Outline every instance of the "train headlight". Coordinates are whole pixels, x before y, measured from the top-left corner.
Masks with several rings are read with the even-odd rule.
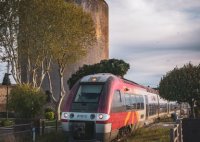
[[[68,118],[68,113],[65,113],[63,114],[64,118]]]
[[[74,114],[72,112],[70,115],[70,118],[73,118],[74,116]]]
[[[95,114],[91,114],[90,117],[92,119],[96,118],[95,117]]]
[[[99,119],[103,119],[103,114],[99,114],[98,118],[99,116]]]

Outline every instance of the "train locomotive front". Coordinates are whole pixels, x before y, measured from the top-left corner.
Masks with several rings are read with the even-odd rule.
[[[111,94],[113,93],[111,88],[117,83],[119,79],[114,76],[109,74],[105,75],[100,75],[91,75],[84,77],[78,82],[74,85],[71,91],[65,104],[63,112],[61,117],[63,130],[67,133],[70,141],[88,140],[93,141],[100,141],[105,142],[110,141],[111,124],[108,121],[110,117],[111,98]]]

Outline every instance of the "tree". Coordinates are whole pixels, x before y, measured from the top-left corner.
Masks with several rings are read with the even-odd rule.
[[[67,83],[68,83],[70,90],[76,82],[84,76],[97,73],[111,73],[115,75],[123,77],[127,72],[130,67],[130,65],[122,60],[114,59],[111,59],[107,60],[103,60],[99,63],[92,65],[83,65],[83,67],[79,68],[79,70],[70,77]]]
[[[91,46],[95,41],[95,30],[93,21],[90,14],[84,12],[82,8],[77,6],[72,3],[65,2],[62,0],[50,0],[49,2],[45,0],[45,11],[50,11],[54,10],[55,11],[50,14],[52,18],[48,21],[51,26],[49,30],[52,31],[53,38],[51,42],[50,48],[52,56],[54,61],[58,66],[59,79],[60,89],[60,93],[57,105],[57,116],[59,120],[60,118],[60,106],[65,94],[64,82],[63,80],[64,76],[64,72],[66,68],[66,66],[73,63],[77,61],[87,54],[88,51]]]
[[[196,101],[200,99],[200,91],[199,93],[200,87],[200,65],[196,66],[195,66],[190,63],[185,65],[181,68],[175,68],[171,71],[166,74],[161,80],[159,86],[160,96],[168,100],[172,101],[185,102],[189,103],[189,104],[191,108],[192,117],[195,117],[194,109],[194,105]]]
[[[35,88],[28,84],[21,84],[23,85],[18,85],[14,88],[11,90],[9,104],[10,109],[14,110],[18,118],[34,118],[42,111],[43,105],[45,102],[45,97],[44,93],[36,88]]]
[[[59,100],[54,99],[58,102],[57,105],[58,111],[57,116],[60,117],[60,108],[61,102],[65,94],[63,79],[65,67],[70,64],[75,62],[87,54],[90,46],[95,40],[95,30],[93,21],[90,14],[84,12],[82,8],[71,3],[60,0],[19,0],[19,6],[17,11],[17,15],[19,31],[17,35],[17,49],[18,53],[17,59],[20,60],[20,71],[21,77],[24,77],[26,82],[37,88],[40,88],[45,75],[48,75],[50,86],[51,86],[50,76],[49,72],[51,65],[57,64],[60,80],[60,90]],[[50,89],[50,90],[53,95],[52,89]]]
[[[20,49],[25,52],[22,55],[22,60],[24,57],[23,55],[28,55],[24,58],[28,59],[28,72],[31,73],[27,78],[28,80],[32,79],[33,84],[36,84],[34,77],[40,68],[38,68],[41,64],[44,56],[48,55],[47,59],[52,59],[54,64],[58,65],[58,70],[60,81],[60,91],[59,100],[57,100],[57,112],[58,120],[60,117],[60,108],[61,102],[65,94],[64,84],[63,80],[65,68],[68,65],[75,62],[79,59],[87,54],[88,48],[95,40],[95,30],[93,21],[90,14],[84,12],[82,8],[77,6],[72,3],[66,2],[62,0],[29,0],[31,1],[24,0],[21,9],[20,19],[24,19],[19,25],[20,32],[19,37]],[[23,39],[27,36],[28,38]]]
[[[11,72],[16,83],[21,83],[20,72],[20,68],[18,60],[17,49],[17,40],[19,21],[18,16],[19,4],[20,0],[4,0],[6,1],[1,1],[0,8],[0,48],[1,56],[0,54],[1,59],[0,60],[2,60],[7,59],[4,61],[7,61],[11,63]]]
[[[25,71],[23,75],[27,75],[23,81],[27,83],[31,83],[34,87],[36,87],[40,88],[44,79],[45,75],[49,72],[52,61],[52,56],[50,53],[50,48],[52,44],[51,40],[52,41],[54,37],[50,28],[51,26],[50,20],[53,12],[55,12],[55,9],[49,9],[49,5],[51,4],[52,6],[53,1],[49,0],[45,1],[39,0],[21,0],[19,8],[19,19],[22,19],[19,23],[19,32],[18,39],[19,47],[18,47],[21,66],[23,66],[23,71]]]

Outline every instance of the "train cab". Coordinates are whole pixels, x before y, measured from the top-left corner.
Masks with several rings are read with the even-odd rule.
[[[67,132],[71,141],[76,140],[88,140],[95,141],[93,140],[105,141],[109,141],[110,137],[111,127],[111,123],[107,122],[110,118],[110,114],[111,102],[112,99],[110,94],[114,93],[111,88],[117,82],[118,78],[110,74],[98,74],[96,75],[90,75],[82,78],[72,89],[69,95],[63,111],[61,118],[62,122],[63,130]]]

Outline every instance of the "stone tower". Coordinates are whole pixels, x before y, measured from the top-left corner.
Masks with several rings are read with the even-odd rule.
[[[93,46],[87,55],[87,56],[82,59],[78,62],[70,66],[67,66],[66,68],[65,77],[64,79],[66,91],[68,92],[67,81],[68,79],[71,75],[72,74],[77,71],[79,67],[83,66],[85,64],[92,64],[97,63],[104,59],[108,59],[109,57],[109,49],[108,44],[109,44],[108,21],[108,7],[107,3],[103,0],[68,0],[66,1],[71,1],[78,5],[80,5],[86,12],[90,13],[94,21],[95,25],[97,40],[96,44],[94,45]],[[54,94],[58,94],[60,83],[59,85],[57,70],[56,72],[57,67],[55,66],[51,72],[52,82],[53,90]],[[46,90],[48,90],[48,86],[45,85],[49,83],[44,83],[43,85],[43,89]],[[43,81],[46,82],[47,80]]]
[[[93,48],[86,58],[86,60],[89,64],[90,63],[90,61],[92,64],[98,62],[103,59],[108,59],[109,54],[108,43],[108,7],[107,3],[103,0],[70,0],[81,6],[86,12],[90,13],[94,21],[96,30],[97,39],[97,43]],[[92,56],[93,61],[91,62],[91,58]]]

